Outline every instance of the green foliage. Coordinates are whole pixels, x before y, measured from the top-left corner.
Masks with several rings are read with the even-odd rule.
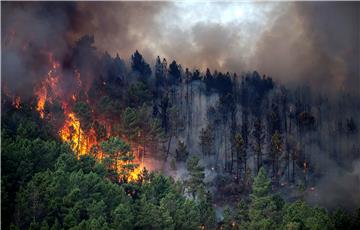
[[[137,83],[130,86],[127,92],[127,98],[126,96],[127,104],[128,106],[134,108],[142,106],[144,104],[149,104],[151,101],[152,97],[151,93],[148,88],[144,83],[140,82]]]
[[[63,112],[60,104],[56,100],[53,104],[47,102],[45,108],[47,116],[42,121],[34,109],[35,105],[23,103],[21,109],[17,110],[4,103],[2,120],[1,147],[2,178],[1,182],[2,208],[2,229],[9,229],[184,229],[216,229],[214,204],[210,192],[206,193],[204,167],[200,165],[198,157],[193,156],[187,159],[189,154],[185,143],[179,142],[176,152],[176,160],[185,161],[190,178],[183,184],[159,173],[150,173],[145,169],[141,174],[141,181],[129,184],[125,179],[119,184],[117,171],[125,178],[137,166],[131,162],[134,158],[130,145],[117,137],[113,137],[101,143],[97,151],[101,149],[106,157],[99,163],[90,155],[75,157],[68,145],[60,144],[57,131],[63,124]],[[73,106],[73,110],[79,119],[84,130],[95,128],[98,140],[105,140],[108,131],[126,136],[131,143],[138,144],[147,149],[152,148],[152,154],[158,154],[154,147],[164,140],[164,129],[169,137],[177,136],[183,125],[178,107],[169,103],[174,101],[173,95],[169,98],[166,91],[167,84],[162,84],[161,94],[154,99],[152,93],[156,94],[149,78],[151,72],[140,54],[136,52],[133,57],[133,70],[140,74],[141,81],[119,88],[123,83],[121,74],[125,73],[119,66],[99,78],[101,85],[97,94],[98,98],[89,98],[92,103],[85,102],[84,93]],[[271,186],[264,169],[260,169],[258,175],[254,180],[250,202],[244,198],[233,209],[225,209],[222,228],[227,229],[360,229],[360,210],[353,215],[338,211],[330,216],[325,209],[311,207],[304,202],[286,203],[280,196],[271,194]],[[282,150],[282,143],[279,126],[280,116],[274,112],[270,127],[274,131],[270,144],[270,154],[276,173]],[[221,83],[221,110],[226,113],[234,109],[235,95],[223,93],[230,90],[231,82],[224,75],[219,73],[215,82]],[[209,126],[201,132],[200,141],[204,155],[213,155],[214,129]],[[261,147],[263,139],[261,119],[254,124],[256,142],[254,150],[261,161]],[[243,150],[246,137],[239,134],[235,136],[234,147],[245,164],[246,155]],[[181,78],[181,67],[173,61],[168,74],[174,77],[169,83],[178,83]],[[159,77],[163,78],[167,75],[166,62],[156,64]],[[89,49],[93,41],[89,36],[76,45]],[[244,184],[251,184],[251,170],[244,170]],[[348,132],[356,132],[354,121],[348,120]],[[107,130],[102,121],[111,122],[111,130]],[[311,116],[304,116],[304,122],[313,123]],[[151,103],[158,109],[156,116],[151,110]],[[193,79],[200,79],[200,73],[195,71]],[[123,162],[118,171],[116,161]],[[187,82],[193,76],[187,71]],[[192,199],[185,196],[185,191],[192,195]],[[78,54],[85,52],[87,50],[77,50]],[[99,120],[92,118],[96,114]],[[121,60],[117,56],[118,65]],[[126,95],[125,101],[120,99]]]
[[[267,176],[264,168],[260,168],[258,175],[254,179],[251,197],[251,202],[249,211],[250,223],[250,229],[268,229],[275,228],[275,224],[274,220],[276,215],[276,204],[271,194],[271,190],[270,181]]]
[[[8,225],[8,221],[11,220],[11,216],[14,212],[14,202],[17,191],[29,181],[35,173],[54,168],[54,163],[61,152],[71,152],[66,146],[51,140],[45,140],[38,138],[34,139],[37,135],[38,132],[36,123],[28,121],[29,122],[24,121],[19,123],[13,137],[7,129],[3,129],[1,135],[1,182],[2,200],[1,205],[4,223]]]
[[[233,214],[230,208],[228,207],[227,206],[224,210],[223,215],[223,228],[224,230],[228,230],[235,229],[235,223]]]
[[[86,103],[81,101],[78,101],[74,104],[73,109],[74,113],[75,111],[76,116],[79,120],[80,122],[81,128],[86,131],[90,129],[92,124],[92,117],[91,110],[90,106]]]
[[[122,123],[123,127],[122,129],[124,133],[128,138],[131,141],[135,141],[140,130],[140,128],[138,124],[138,119],[137,114],[135,109],[128,107],[124,110],[124,111],[122,115]]]
[[[111,98],[108,96],[102,96],[98,101],[95,108],[97,109],[99,114],[104,118],[108,120],[113,119],[114,119],[117,114],[121,112],[120,109],[120,104],[118,100],[115,100]]]
[[[235,210],[235,221],[238,226],[243,226],[245,230],[246,229],[248,228],[249,222],[250,221],[249,216],[248,204],[243,200],[243,199],[239,201]]]
[[[141,229],[165,229],[169,230],[174,229],[174,222],[169,213],[169,211],[161,207],[157,206],[150,202],[148,202],[144,199],[141,199],[139,203],[140,208],[136,226]]]
[[[144,106],[137,109],[127,107],[122,115],[122,133],[128,138],[130,142],[134,142],[140,144],[144,146],[147,145],[155,145],[162,140],[163,136],[163,131],[160,124],[160,121],[156,119],[149,119],[150,115],[150,111]]]
[[[139,165],[133,163],[133,162],[135,158],[131,149],[130,145],[122,140],[116,137],[112,137],[105,141],[100,144],[102,150],[105,155],[106,153],[106,158],[110,158],[106,161],[110,164],[110,168],[114,168],[116,172],[118,172],[122,179],[125,180],[129,177],[130,173]],[[118,167],[119,163],[119,161],[121,165],[119,169]]]
[[[197,206],[194,201],[186,199],[182,194],[182,186],[171,179],[160,174],[151,173],[149,180],[152,183],[143,183],[141,190],[142,195],[137,205],[139,212],[136,224],[137,228],[146,229],[197,229],[200,225],[200,205]]]
[[[278,176],[279,164],[279,160],[281,156],[282,152],[282,142],[280,134],[277,129],[271,138],[271,144],[270,157],[272,161],[272,170],[273,176],[277,177]]]
[[[205,193],[201,186],[200,189],[198,203],[198,209],[200,218],[200,222],[205,228],[206,229],[213,229],[215,226],[215,221],[216,223],[215,216],[215,211],[213,207],[213,204],[211,195],[209,192]]]
[[[36,174],[33,178],[18,194],[16,199],[17,203],[16,209],[19,216],[18,226],[23,227],[33,224],[40,224],[45,220],[50,226],[57,221],[62,224],[64,228],[76,228],[83,229],[84,226],[92,226],[92,228],[106,224],[105,222],[110,222],[111,218],[111,210],[115,210],[120,204],[129,205],[129,199],[122,188],[100,176],[93,172],[85,173],[81,170],[68,172],[60,168],[53,172],[49,171]]]
[[[188,172],[189,172],[189,178],[187,182],[186,182],[188,189],[189,193],[195,198],[196,194],[202,190],[204,185],[204,181],[203,181],[205,177],[204,171],[204,167],[199,165],[199,160],[200,160],[197,156],[193,156],[188,159],[186,164]]]
[[[130,205],[126,204],[119,204],[113,212],[112,211],[113,227],[115,229],[125,229],[123,230],[129,229],[133,229],[134,227],[134,215]]]
[[[317,230],[326,229],[335,229],[334,225],[332,221],[329,216],[324,209],[318,208],[313,208],[301,201],[297,201],[290,204],[285,205],[283,212],[283,225],[285,229],[313,229]]]

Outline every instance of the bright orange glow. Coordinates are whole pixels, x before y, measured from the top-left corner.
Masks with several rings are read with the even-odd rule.
[[[43,85],[39,90],[34,93],[37,95],[38,99],[36,110],[39,112],[41,118],[43,119],[44,117],[44,111],[47,94],[47,91],[45,87]]]
[[[47,100],[52,101],[52,97],[49,97],[49,92],[47,91],[51,89],[51,92],[55,95],[59,95],[58,82],[58,75],[57,77],[56,72],[60,67],[60,63],[56,61],[51,53],[49,53],[48,56],[48,60],[50,64],[51,68],[48,73],[46,77],[38,89],[34,94],[38,97],[37,106],[36,110],[39,112],[41,118],[43,119],[45,115],[44,108],[45,108],[45,104]]]
[[[131,172],[128,178],[128,181],[138,181],[140,178],[141,173],[143,169],[145,167],[142,162],[139,166],[134,169],[135,170]]]
[[[79,120],[73,112],[68,114],[64,124],[59,133],[60,136],[63,141],[69,143],[71,148],[77,155],[79,157],[82,155],[90,154],[92,147],[98,147],[98,143],[96,139],[96,133],[94,129],[90,129],[89,133],[85,134],[85,133],[81,127],[81,124]],[[134,170],[129,173],[127,180],[130,181],[139,181],[140,177],[142,171],[145,166],[142,158],[140,155],[141,151],[143,151],[143,147],[139,146],[135,149],[137,149],[137,154],[135,154],[135,159],[133,163],[138,165]],[[116,162],[119,175],[124,164],[131,163],[129,162],[123,162],[119,160]],[[103,153],[100,151],[98,151],[95,156],[99,160],[103,160]]]
[[[65,121],[64,125],[60,131],[60,136],[64,142],[66,142],[70,143],[70,145],[73,151],[78,154],[78,156],[82,155],[87,154],[89,149],[88,146],[88,141],[82,129],[81,128],[79,119],[77,119],[74,113],[69,113]]]
[[[65,117],[64,123],[58,132],[63,142],[67,142],[78,158],[83,155],[90,154],[94,156],[97,160],[102,161],[107,154],[102,152],[99,143],[104,140],[97,140],[98,135],[93,127],[85,131],[78,116],[72,111],[71,107],[78,99],[78,98],[75,92],[67,92],[65,99],[61,92],[61,88],[59,82],[61,71],[60,64],[51,53],[47,53],[49,65],[49,71],[35,92],[38,100],[37,102],[36,109],[39,113],[42,120],[45,116],[45,105],[47,102],[52,103],[55,99],[60,100]],[[124,163],[125,164],[138,164],[129,174],[127,181],[139,181],[142,170],[145,166],[143,160],[143,156],[144,148],[137,144],[131,143],[135,158],[133,162],[126,162],[119,160],[112,166],[118,170],[119,176],[122,172]],[[79,70],[74,70],[73,75],[78,88],[83,87]],[[102,121],[107,130],[107,134],[105,139],[110,138],[113,134],[111,132],[111,121]],[[90,103],[87,97],[87,92],[85,89],[85,99],[87,103]],[[94,117],[93,119],[99,122],[100,120]],[[47,116],[51,117],[50,111]],[[127,139],[125,136],[124,138],[125,142]]]

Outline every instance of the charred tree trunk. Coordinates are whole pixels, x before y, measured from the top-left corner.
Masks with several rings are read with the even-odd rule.
[[[174,135],[170,135],[169,137],[167,149],[165,161],[166,162],[168,158],[171,144],[172,136]]]
[[[292,162],[292,182],[295,182],[295,160],[293,157]]]

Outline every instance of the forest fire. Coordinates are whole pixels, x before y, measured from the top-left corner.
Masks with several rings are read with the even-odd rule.
[[[45,106],[48,101],[51,105],[55,100],[59,100],[64,114],[64,121],[58,133],[62,141],[67,143],[78,158],[83,155],[91,154],[99,161],[103,160],[108,155],[101,150],[100,142],[105,141],[112,136],[108,129],[106,137],[98,139],[98,135],[93,127],[91,127],[87,130],[84,129],[79,118],[73,110],[72,112],[72,106],[78,102],[78,97],[76,93],[71,93],[67,99],[64,98],[61,93],[63,90],[59,81],[62,76],[60,64],[51,53],[48,53],[48,61],[50,69],[38,88],[34,93],[37,98],[36,108],[42,120],[48,112],[50,118],[53,115],[47,110],[45,114]],[[128,181],[135,181],[139,180],[142,170],[145,166],[142,159],[140,161],[140,152],[143,147],[136,144],[132,144],[137,153],[133,162],[137,166],[129,172]],[[80,71],[76,69],[73,73],[73,77],[76,83],[77,89],[82,89],[83,85],[81,79]],[[121,174],[120,169],[122,165],[127,163],[120,160],[116,160],[115,167],[119,174]],[[20,103],[20,99],[14,98],[14,106],[19,109]],[[97,117],[91,117],[91,119],[95,121]],[[87,98],[84,100],[88,103],[90,102]],[[106,127],[110,127],[110,125],[106,123]],[[87,93],[85,91],[86,98],[87,97]]]
[[[65,142],[70,143],[71,148],[74,152],[78,154],[78,156],[83,155],[89,152],[90,149],[88,148],[91,144],[89,146],[88,140],[80,126],[80,121],[76,117],[74,113],[69,113],[62,128],[59,133],[61,137],[61,139]]]
[[[43,119],[44,117],[44,111],[46,99],[46,88],[42,87],[41,88],[41,89],[36,92],[36,94],[38,98],[37,107],[36,109],[39,113],[41,118]]]
[[[43,81],[38,89],[35,93],[37,97],[38,101],[37,102],[37,107],[36,109],[39,113],[41,118],[43,119],[45,115],[44,108],[45,110],[45,104],[48,99],[51,101],[49,97],[48,92],[50,89],[53,94],[57,95],[59,94],[59,90],[57,89],[58,85],[58,80],[57,71],[60,67],[60,63],[58,61],[54,60],[53,54],[52,53],[48,53],[48,61],[51,68],[48,72],[46,77],[44,81]]]

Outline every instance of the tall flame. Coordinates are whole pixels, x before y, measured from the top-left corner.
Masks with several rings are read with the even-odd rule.
[[[97,160],[103,160],[104,155],[99,147],[99,141],[96,132],[93,128],[85,131],[81,125],[81,121],[71,109],[71,104],[76,103],[77,99],[78,99],[75,93],[70,94],[69,98],[61,98],[59,83],[60,69],[60,63],[56,61],[53,55],[49,52],[48,56],[49,66],[50,69],[42,82],[35,92],[38,99],[36,109],[39,113],[42,120],[45,116],[45,106],[46,102],[52,103],[55,98],[60,99],[61,101],[65,117],[64,125],[59,129],[59,135],[63,142],[69,143],[72,150],[79,158],[81,155],[92,154]],[[143,151],[143,147],[139,145],[131,144],[137,151],[134,162],[133,163],[140,165],[132,171],[127,179],[129,181],[136,181],[140,179],[141,172],[144,167],[143,161],[140,156],[140,152]],[[73,75],[76,81],[78,87],[82,87],[80,72],[76,69]],[[115,166],[120,166],[130,162],[123,162],[118,160]],[[107,138],[111,137],[110,127],[107,134]],[[106,123],[107,128],[112,126],[106,122]],[[116,167],[119,171],[119,174],[122,167]],[[89,103],[89,99],[85,101]],[[86,91],[85,94],[87,96]]]
[[[42,86],[39,90],[35,92],[35,93],[38,98],[37,106],[36,109],[39,113],[41,118],[43,119],[44,117],[44,111],[47,94],[47,91],[45,86]]]
[[[79,155],[83,155],[87,153],[88,151],[88,144],[87,139],[82,129],[81,128],[79,119],[77,118],[76,117],[74,113],[69,113],[63,127],[62,128],[59,133],[62,140],[69,143],[73,151]]]
[[[60,62],[56,61],[52,54],[53,53],[48,53],[48,59],[50,67],[50,69],[44,81],[43,81],[38,89],[35,93],[38,99],[37,104],[36,110],[39,112],[41,118],[43,119],[45,115],[44,108],[45,110],[45,104],[47,100],[51,100],[52,99],[47,97],[49,97],[48,93],[48,89],[52,89],[50,90],[56,95],[60,94],[59,93],[58,86],[58,80],[57,71],[60,67]]]

